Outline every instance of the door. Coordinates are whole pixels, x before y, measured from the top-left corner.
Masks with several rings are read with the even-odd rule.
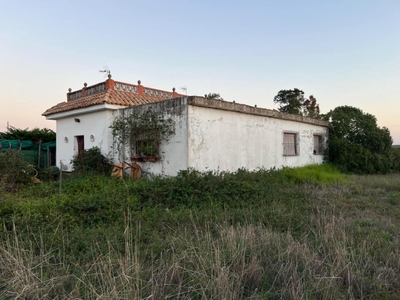
[[[84,149],[84,136],[75,136],[77,145],[76,151],[75,151],[78,155],[83,153]]]

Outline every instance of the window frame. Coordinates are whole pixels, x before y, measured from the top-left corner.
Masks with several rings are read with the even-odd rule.
[[[283,156],[299,156],[300,154],[300,143],[299,132],[291,131],[284,131],[282,136],[283,138],[282,147],[283,145]],[[285,142],[286,140],[290,139],[293,138],[293,143],[289,143]]]
[[[325,135],[316,133],[317,134],[313,134],[313,154],[316,155],[323,155],[324,153],[325,148],[324,145],[324,136]],[[318,138],[318,144],[317,146],[316,144],[316,138]],[[316,145],[317,147],[316,149]]]

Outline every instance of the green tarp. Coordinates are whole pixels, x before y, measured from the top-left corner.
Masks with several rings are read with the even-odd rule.
[[[43,143],[41,145],[41,149],[43,150],[47,150],[49,146],[50,147],[54,147],[55,149],[56,145],[56,142],[54,141],[55,142],[51,142]]]
[[[18,140],[6,140],[2,139],[0,142],[0,152],[8,151],[8,150],[12,149],[21,151],[22,155],[24,156],[24,160],[37,167],[42,168],[50,166],[55,165],[55,154],[56,142],[47,142],[41,144],[37,142],[35,143],[30,140],[26,140],[22,141]],[[38,150],[40,145],[40,151]]]
[[[28,140],[23,141],[17,140],[0,140],[1,146],[0,148],[5,149],[31,149],[34,145],[34,143],[32,141]]]

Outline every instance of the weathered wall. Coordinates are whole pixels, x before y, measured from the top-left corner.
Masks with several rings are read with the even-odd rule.
[[[138,162],[142,169],[145,177],[152,177],[156,175],[161,175],[174,176],[181,170],[186,170],[188,167],[188,150],[187,113],[187,97],[182,97],[160,102],[143,105],[124,109],[123,114],[128,115],[135,111],[137,112],[144,111],[150,108],[154,111],[157,111],[165,116],[165,118],[172,118],[174,126],[174,134],[170,137],[168,141],[162,143],[160,149],[160,160],[153,162]],[[130,150],[126,149],[126,157],[130,157]]]
[[[113,139],[110,127],[117,116],[123,114],[127,115],[135,111],[147,110],[149,107],[173,119],[175,132],[168,141],[162,143],[160,151],[160,160],[155,162],[139,162],[146,176],[163,175],[174,176],[180,171],[191,167],[201,171],[211,170],[230,171],[235,171],[239,168],[253,169],[289,166],[301,166],[313,163],[322,163],[323,159],[322,155],[313,155],[313,134],[321,134],[326,136],[328,123],[318,120],[280,113],[275,111],[222,101],[206,99],[199,97],[183,97],[119,110],[104,109],[80,114],[79,110],[74,115],[57,118],[57,166],[60,166],[60,159],[68,172],[72,170],[70,162],[77,151],[75,136],[84,135],[85,149],[97,146],[104,155],[111,154],[115,163],[130,161],[130,152],[127,148],[122,156],[113,147]],[[285,131],[295,132],[299,137],[299,156],[283,156],[283,135]],[[81,119],[79,123],[74,121],[75,118]]]
[[[75,136],[84,136],[84,148],[89,149],[96,146],[100,148],[101,152],[105,155],[108,155],[112,150],[112,136],[109,127],[113,120],[113,111],[109,110],[104,110],[95,112],[75,115],[57,120],[56,130],[57,134],[57,147],[56,152],[57,166],[60,167],[60,159],[62,162],[64,171],[72,171],[71,161],[73,157],[77,152],[77,146]],[[81,122],[75,122],[76,117]]]
[[[202,102],[189,101],[188,117],[189,123],[189,166],[202,171],[208,170],[235,171],[239,168],[244,168],[252,170],[262,167],[268,169],[273,167],[280,168],[284,166],[302,166],[314,163],[322,163],[323,155],[313,155],[313,134],[327,134],[327,127],[323,126],[311,119],[301,120],[291,120],[291,116],[284,115],[280,118],[267,116],[275,112],[268,110],[257,112],[257,108],[254,108],[255,114],[243,111],[247,106],[237,105],[237,109],[210,108],[213,104],[206,106],[201,103]],[[295,132],[299,135],[300,149],[300,155],[294,156],[283,156],[283,135],[285,131]],[[236,106],[233,102],[228,104],[232,107]],[[216,100],[214,104],[223,103]],[[278,117],[282,113],[277,112]]]

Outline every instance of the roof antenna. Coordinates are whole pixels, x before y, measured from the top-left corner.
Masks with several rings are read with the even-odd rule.
[[[185,94],[186,96],[187,94],[187,88],[188,87],[184,86],[180,88]]]
[[[106,77],[111,78],[111,72],[109,68],[107,67],[109,66],[105,66],[104,65],[103,70],[99,70],[99,72],[103,73],[107,73],[105,75],[105,77],[108,76]]]

